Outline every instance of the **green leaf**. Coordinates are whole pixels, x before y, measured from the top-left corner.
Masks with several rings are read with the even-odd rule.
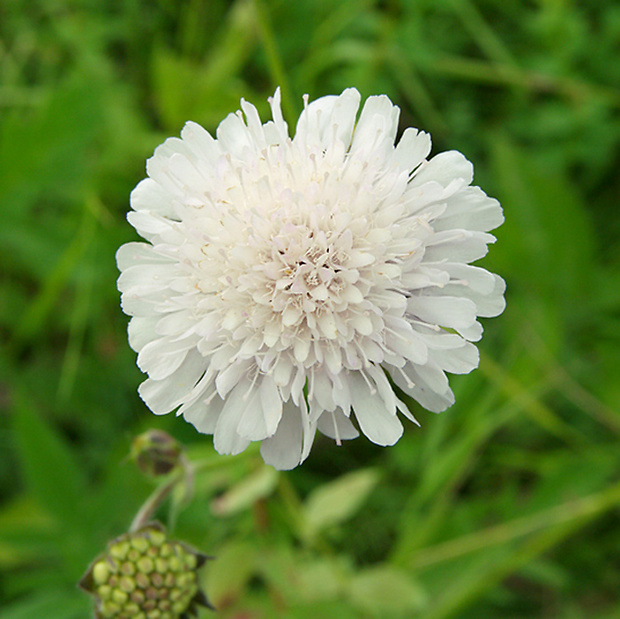
[[[406,572],[390,566],[376,566],[362,571],[351,580],[348,591],[350,602],[361,611],[379,617],[410,617],[412,613],[419,611],[425,607],[427,601],[427,597],[421,586],[414,582]]]
[[[540,295],[555,302],[583,301],[582,291],[589,285],[595,269],[594,260],[594,235],[587,208],[580,197],[578,189],[563,175],[539,168],[507,137],[500,134],[492,139],[493,169],[501,190],[500,196],[506,217],[506,223],[497,231],[498,245],[491,254],[492,261],[501,263],[501,272]]]
[[[92,82],[85,76],[77,76],[59,84],[44,101],[34,114],[27,115],[21,110],[5,115],[0,130],[0,199],[11,207],[5,210],[8,217],[23,220],[30,215],[38,197],[74,198],[82,192],[88,178],[88,166],[92,160],[87,155],[101,126],[101,114],[100,103]]]
[[[26,564],[34,559],[40,559],[44,552],[43,547],[46,541],[54,532],[54,521],[42,512],[39,505],[29,497],[20,494],[16,498],[4,505],[0,511],[0,569],[5,569]]]
[[[340,596],[347,583],[351,569],[347,557],[335,556],[308,561],[300,564],[297,575],[298,595],[299,599],[308,602],[313,602],[334,600]]]
[[[216,552],[216,560],[208,564],[207,571],[207,587],[209,600],[217,607],[223,604],[230,604],[243,597],[247,583],[254,574],[259,560],[258,548],[250,543],[233,541]]]
[[[326,528],[343,522],[355,514],[376,484],[379,478],[378,472],[373,469],[364,469],[359,471],[347,474],[330,483],[324,485],[318,488],[311,493],[304,507],[304,533],[307,538],[312,538]]]
[[[62,522],[71,523],[80,522],[84,498],[85,482],[84,476],[74,459],[67,445],[56,431],[45,422],[25,395],[16,391],[14,397],[13,423],[18,452],[27,488],[41,504]]]
[[[35,618],[56,619],[82,619],[87,616],[92,604],[85,595],[81,595],[75,590],[68,589],[63,591],[46,591],[40,592],[29,598],[7,606],[0,610],[0,619],[31,619]]]
[[[244,478],[221,496],[217,498],[212,502],[211,506],[214,512],[219,515],[231,515],[249,508],[258,500],[270,495],[274,490],[278,480],[279,472],[269,466],[265,465],[258,470]]]
[[[248,94],[248,88],[238,76],[240,67],[246,62],[256,46],[256,18],[253,3],[244,0],[236,3],[221,31],[221,35],[213,47],[213,55],[199,63],[164,48],[154,48],[152,69],[154,89],[154,101],[161,121],[172,130],[178,131],[179,127],[188,120],[194,120],[209,128],[217,126],[224,116],[238,108],[240,99]]]

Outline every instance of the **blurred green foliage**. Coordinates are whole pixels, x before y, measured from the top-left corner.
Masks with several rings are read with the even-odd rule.
[[[324,0],[292,2],[282,0],[8,0],[0,5],[0,500],[0,619],[78,619],[89,615],[90,602],[74,584],[110,538],[122,533],[153,488],[126,458],[132,437],[149,426],[165,429],[189,446],[190,457],[199,463],[193,502],[174,499],[175,535],[218,557],[206,571],[206,590],[223,618],[526,617],[617,617],[620,582],[620,218],[617,211],[620,192],[620,5],[601,0]],[[191,118],[211,130],[246,97],[267,116],[266,98],[281,84],[286,115],[293,120],[305,91],[313,98],[356,85],[365,96],[384,92],[402,107],[401,122],[431,131],[436,151],[457,148],[476,163],[476,182],[502,202],[507,219],[485,264],[508,279],[507,311],[488,325],[480,370],[452,380],[458,403],[439,417],[417,410],[423,428],[409,427],[397,446],[385,450],[360,439],[339,448],[321,438],[301,469],[282,475],[264,466],[255,449],[233,459],[216,455],[210,440],[175,418],[154,418],[135,394],[141,377],[126,341],[126,319],[119,310],[114,253],[119,244],[136,237],[125,221],[130,189],[144,176],[144,162],[156,145]]]

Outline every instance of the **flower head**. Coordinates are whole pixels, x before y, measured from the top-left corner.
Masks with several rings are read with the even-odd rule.
[[[187,122],[179,138],[169,138],[147,163],[148,177],[132,191],[129,221],[148,243],[127,243],[117,252],[123,310],[130,315],[129,340],[148,379],[139,388],[140,395],[156,415],[176,411],[200,431],[213,434],[215,447],[220,453],[239,453],[252,441],[260,441],[264,460],[278,468],[294,468],[307,457],[317,430],[339,441],[358,436],[357,426],[373,443],[392,446],[404,431],[397,413],[416,421],[395,393],[390,380],[430,411],[441,412],[455,401],[445,373],[467,373],[478,365],[477,341],[483,332],[477,318],[499,315],[504,308],[504,280],[470,263],[484,256],[494,237],[487,233],[504,221],[500,204],[472,184],[473,166],[457,151],[444,152],[427,160],[431,146],[429,134],[408,128],[395,146],[399,111],[386,96],[369,97],[358,116],[360,93],[349,88],[339,96],[327,96],[306,104],[292,139],[281,113],[279,90],[270,101],[273,120],[263,124],[254,106],[242,100],[240,112],[230,115],[218,126],[216,139],[196,123]]]
[[[85,590],[93,595],[96,601],[95,615],[97,619],[115,618],[120,619],[129,619],[133,617],[158,617],[162,619],[184,619],[195,615],[198,605],[212,608],[199,586],[198,571],[209,557],[180,542],[168,539],[164,528],[158,523],[153,522],[146,525],[134,532],[122,535],[109,543],[105,552],[93,562],[79,584]]]

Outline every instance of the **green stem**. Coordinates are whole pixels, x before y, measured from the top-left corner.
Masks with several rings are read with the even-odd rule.
[[[190,499],[193,492],[194,480],[195,473],[192,465],[182,453],[181,455],[179,465],[177,469],[169,480],[154,490],[141,507],[137,513],[130,527],[129,532],[133,532],[139,529],[152,519],[153,515],[166,498],[170,495],[178,484],[185,483],[185,492],[181,503],[186,503]],[[171,516],[170,528],[173,528],[174,523],[177,513],[178,505],[173,505],[173,510]]]
[[[620,484],[616,484],[599,493],[563,503],[533,515],[523,517],[442,543],[418,552],[408,563],[409,569],[420,569],[455,559],[473,552],[485,550],[493,546],[505,544],[541,530],[567,526],[575,522],[592,518],[609,510],[620,502]]]
[[[181,475],[177,474],[171,480],[159,487],[149,496],[136,515],[130,527],[129,532],[134,532],[149,522],[157,509],[172,491],[181,478]]]
[[[445,56],[423,64],[419,67],[422,72],[442,75],[476,83],[487,83],[495,85],[514,86],[521,87],[528,91],[550,93],[560,95],[577,102],[593,97],[604,98],[610,106],[620,107],[620,90],[612,87],[589,83],[578,80],[528,71],[507,65],[494,65],[486,62],[464,57],[452,56]]]

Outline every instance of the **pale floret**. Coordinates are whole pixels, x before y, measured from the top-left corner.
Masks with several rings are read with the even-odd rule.
[[[404,430],[397,413],[416,421],[395,393],[390,380],[430,411],[441,412],[455,401],[445,373],[468,373],[479,364],[475,344],[483,333],[477,318],[496,316],[504,310],[504,280],[470,263],[483,257],[494,238],[488,232],[503,223],[500,205],[472,184],[473,167],[458,151],[445,152],[428,159],[432,142],[426,133],[407,128],[395,147],[399,111],[386,96],[369,97],[358,116],[360,95],[355,88],[305,104],[292,139],[281,113],[279,90],[270,102],[273,120],[263,124],[254,106],[242,100],[242,111],[228,116],[217,129],[217,140],[196,123],[187,123],[179,138],[169,138],[147,163],[148,176],[132,191],[129,221],[148,243],[128,243],[117,251],[123,311],[131,316],[128,341],[138,353],[138,365],[149,377],[140,387],[139,394],[156,415],[176,411],[202,432],[212,434],[217,451],[234,455],[259,440],[264,461],[280,469],[291,469],[307,458],[317,429],[338,442],[358,436],[358,429],[377,445],[394,445]]]

